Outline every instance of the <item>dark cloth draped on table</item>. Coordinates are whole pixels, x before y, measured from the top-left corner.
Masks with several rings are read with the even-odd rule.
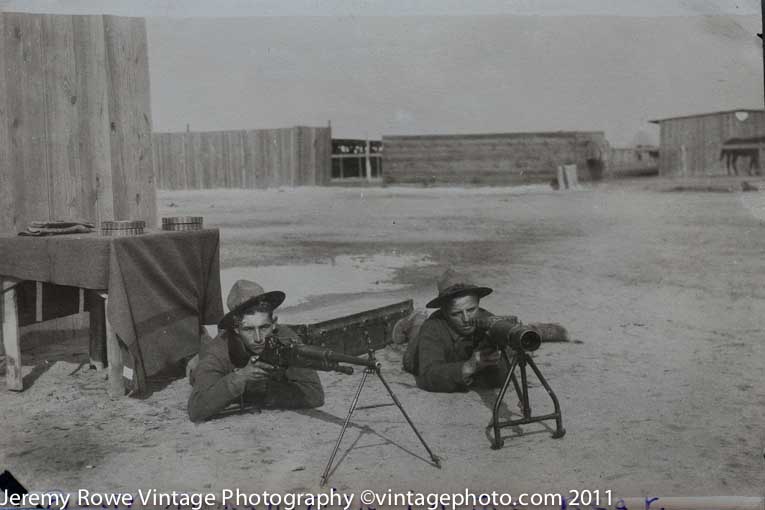
[[[23,280],[39,281],[97,290],[107,290],[109,282],[109,254],[113,238],[101,236],[94,234],[78,234],[46,237],[0,236],[0,274]]]
[[[220,282],[219,253],[219,233],[217,229],[205,229],[200,231],[155,232],[129,237],[110,237],[88,234],[41,237],[0,236],[0,274],[20,279],[41,281],[109,292],[107,315],[113,329],[131,356],[124,363],[134,371],[132,381],[136,389],[143,391],[146,379],[198,351],[200,324],[217,324],[223,315]]]
[[[200,242],[189,232],[173,232],[168,235],[146,235],[129,238],[115,238],[110,256],[109,297],[107,312],[113,328],[132,355],[137,372],[132,379],[140,391],[144,389],[143,375],[150,377],[163,369],[197,353],[200,342],[200,320],[205,324],[216,324],[223,316],[220,284],[219,249],[217,234],[214,242]]]

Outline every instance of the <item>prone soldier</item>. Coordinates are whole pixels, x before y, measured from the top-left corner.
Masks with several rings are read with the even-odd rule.
[[[203,421],[219,413],[232,403],[249,404],[262,408],[313,408],[324,405],[324,392],[316,370],[307,368],[274,366],[259,359],[268,339],[273,337],[292,342],[296,341],[297,335],[287,327],[277,325],[277,317],[272,313],[286,299],[282,291],[266,291],[254,281],[240,280],[234,284],[227,298],[228,312],[218,324],[219,333],[215,338],[203,345],[198,361],[189,372],[189,378],[193,388],[188,403],[189,418],[195,422]]]

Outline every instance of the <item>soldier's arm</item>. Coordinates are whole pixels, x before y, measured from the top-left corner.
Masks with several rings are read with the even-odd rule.
[[[437,325],[430,321],[426,321],[418,333],[420,374],[417,380],[419,386],[423,389],[434,392],[447,392],[466,391],[469,382],[463,375],[463,361],[450,362],[446,361],[446,341],[452,340],[442,338]]]
[[[324,391],[317,372],[311,369],[290,367],[285,372],[283,378],[271,378],[266,384],[265,393],[263,397],[264,407],[285,408],[313,408],[322,406],[324,402]]]
[[[210,353],[201,359],[194,373],[194,384],[188,403],[188,411],[191,421],[199,422],[209,418],[220,412],[230,404],[237,401],[243,395],[247,383],[247,379],[232,371],[226,362],[214,353]]]

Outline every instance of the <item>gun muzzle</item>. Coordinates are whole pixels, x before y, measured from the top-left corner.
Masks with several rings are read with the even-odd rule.
[[[533,351],[539,348],[541,344],[541,335],[534,329],[514,321],[509,320],[501,317],[489,317],[484,319],[474,319],[470,322],[477,328],[486,331],[487,336],[492,343],[498,347],[503,348],[509,347],[518,351]]]

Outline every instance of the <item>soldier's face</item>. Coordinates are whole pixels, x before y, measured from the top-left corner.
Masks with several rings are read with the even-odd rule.
[[[469,321],[475,317],[479,309],[479,299],[473,295],[465,295],[451,300],[445,307],[445,315],[448,323],[459,335],[466,336],[474,332],[475,326],[469,324]]]
[[[248,350],[254,354],[259,354],[263,349],[267,337],[273,333],[276,320],[269,312],[256,312],[243,316],[241,323],[237,329],[237,332]]]

